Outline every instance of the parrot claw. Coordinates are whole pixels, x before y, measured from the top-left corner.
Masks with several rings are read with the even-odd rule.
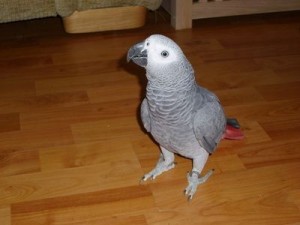
[[[166,171],[167,171],[175,167],[175,163],[173,162],[167,165],[162,161],[160,159],[159,161],[155,168],[151,171],[143,176],[141,180],[141,183],[150,179],[153,180],[159,175]]]
[[[199,172],[193,171],[187,174],[187,178],[189,183],[187,187],[184,192],[187,197],[189,201],[192,200],[193,197],[197,190],[198,185],[203,183],[207,181],[208,178],[212,175],[214,170],[213,169],[209,171],[202,177],[201,178]]]

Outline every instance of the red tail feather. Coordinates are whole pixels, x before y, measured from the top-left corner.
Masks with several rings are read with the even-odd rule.
[[[240,140],[244,138],[244,135],[241,130],[233,127],[229,125],[226,125],[226,129],[224,134],[223,137],[225,139],[236,140]]]

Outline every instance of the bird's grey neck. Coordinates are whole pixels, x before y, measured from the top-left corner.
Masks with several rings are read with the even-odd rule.
[[[148,101],[149,110],[151,115],[153,116],[152,121],[158,121],[159,124],[163,124],[165,120],[168,121],[168,126],[174,124],[178,124],[180,119],[182,125],[186,125],[189,121],[189,117],[188,116],[183,119],[181,117],[182,113],[184,114],[193,110],[193,100],[196,93],[196,89],[197,87],[195,81],[186,84],[185,86],[175,88],[171,88],[167,87],[163,88],[159,86],[154,83],[148,82],[147,89],[146,97]]]
[[[194,77],[188,77],[187,79],[178,81],[174,80],[170,80],[158,79],[152,77],[148,75],[147,74],[148,80],[147,89],[152,89],[161,90],[165,91],[170,92],[174,91],[177,92],[181,90],[186,90],[184,91],[191,89],[196,85]],[[151,79],[148,78],[151,77]]]
[[[197,83],[196,85],[195,79],[191,79],[185,81],[179,82],[176,85],[172,84],[161,83],[157,82],[149,81],[148,80],[146,97],[151,101],[151,100],[158,101],[163,100],[163,101],[170,97],[173,99],[171,100],[177,100],[186,98],[186,97],[191,95],[196,89]]]

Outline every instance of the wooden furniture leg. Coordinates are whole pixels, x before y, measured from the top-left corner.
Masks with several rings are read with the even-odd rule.
[[[193,1],[191,0],[171,0],[171,25],[177,30],[183,29],[187,29],[192,28],[192,9]]]

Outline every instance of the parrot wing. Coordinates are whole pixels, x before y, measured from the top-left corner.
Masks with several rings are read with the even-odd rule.
[[[143,125],[147,132],[150,132],[150,127],[151,121],[149,112],[149,108],[148,103],[146,98],[144,98],[143,102],[142,100],[141,109],[141,117]]]
[[[193,127],[195,136],[199,143],[201,147],[203,147],[208,153],[213,153],[222,137],[225,130],[226,124],[226,119],[222,107],[218,101],[209,101],[202,105],[202,107],[196,111],[193,122]]]

